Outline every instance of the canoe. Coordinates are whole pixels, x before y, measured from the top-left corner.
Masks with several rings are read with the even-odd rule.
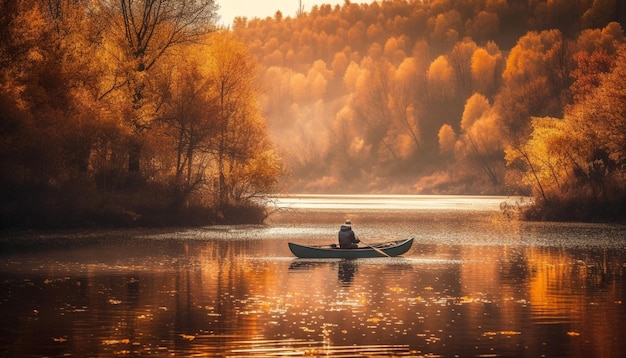
[[[341,249],[335,245],[313,246],[302,245],[290,242],[288,244],[291,251],[294,255],[300,258],[339,258],[352,259],[363,258],[386,257],[369,246],[363,246],[363,243],[359,248],[351,249]],[[392,257],[401,255],[407,252],[411,248],[414,238],[408,238],[389,242],[373,244],[370,245]]]

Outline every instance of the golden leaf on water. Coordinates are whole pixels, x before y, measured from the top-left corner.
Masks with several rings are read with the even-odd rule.
[[[521,332],[515,331],[500,331],[499,333],[502,335],[510,336],[513,335],[521,335]]]
[[[191,341],[195,339],[195,336],[191,335],[183,334],[179,334],[180,337],[185,340]]]
[[[56,342],[62,343],[67,341],[67,339],[63,337],[61,337],[57,338],[53,337],[53,341]]]
[[[115,339],[110,339],[112,340],[105,340],[101,343],[104,345],[109,345],[124,344],[128,344],[130,343],[130,339],[123,339],[119,340]]]
[[[521,335],[521,332],[517,331],[500,331],[498,332],[488,331],[483,333],[483,336],[491,336],[489,337],[500,335],[506,336]]]
[[[572,337],[576,337],[582,335],[578,332],[574,331],[569,331],[568,330],[567,335]]]

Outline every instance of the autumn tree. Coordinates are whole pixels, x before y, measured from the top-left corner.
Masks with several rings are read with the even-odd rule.
[[[469,39],[464,39],[466,40],[457,43],[450,52],[447,58],[449,63],[454,70],[454,73],[456,78],[455,82],[457,86],[459,93],[462,98],[467,98],[472,94],[473,84],[473,78],[471,70],[472,68],[472,58],[475,52],[478,48],[477,44]]]
[[[626,69],[626,45],[620,45],[614,68],[601,78],[600,85],[573,110],[571,115],[579,121],[592,123],[590,125],[602,141],[601,147],[606,153],[608,160],[614,163],[619,180],[615,183],[623,190],[625,185],[624,178],[624,171],[626,167]]]
[[[504,68],[504,58],[498,46],[495,43],[489,42],[485,48],[478,48],[472,55],[470,68],[473,87],[474,90],[487,96],[492,97],[499,88],[501,81],[501,74]]]
[[[267,192],[277,181],[282,169],[278,158],[274,153],[271,145],[266,136],[264,119],[261,115],[257,100],[258,89],[255,82],[257,69],[255,61],[242,43],[237,41],[228,33],[221,32],[210,38],[211,44],[208,50],[207,79],[215,109],[215,132],[210,138],[206,146],[207,151],[211,154],[215,163],[211,171],[213,188],[218,206],[223,207],[245,203],[251,198]]]
[[[569,76],[568,63],[565,57],[565,44],[559,30],[551,30],[539,32],[530,32],[521,38],[509,54],[503,74],[503,82],[501,90],[496,102],[498,113],[503,120],[504,130],[513,146],[518,138],[523,138],[528,132],[530,116],[560,116],[567,101],[567,95],[566,91],[569,87]]]
[[[601,74],[608,72],[612,67],[614,59],[603,50],[599,49],[590,54],[584,51],[577,52],[573,57],[577,64],[577,68],[572,71],[571,75],[575,80],[571,86],[573,97],[575,101],[581,101],[597,87],[599,86]]]
[[[456,163],[467,166],[468,162],[471,163],[470,167],[479,168],[482,175],[487,178],[493,187],[498,187],[503,182],[503,146],[499,119],[486,97],[479,94],[475,94],[467,100],[461,121],[461,133],[455,147]]]
[[[380,150],[396,160],[398,156],[393,142],[391,142],[388,136],[389,131],[392,124],[390,110],[388,106],[389,90],[389,77],[390,65],[386,62],[378,62],[362,73],[357,83],[359,94],[358,101],[353,107],[359,117],[363,121],[364,135],[372,150],[370,154],[371,158],[376,158]]]
[[[577,51],[573,56],[576,66],[569,75],[574,79],[571,88],[573,98],[576,102],[580,102],[583,98],[599,86],[601,74],[608,72],[612,67],[616,58],[617,47],[624,42],[624,36],[622,28],[619,24],[613,22],[601,29],[591,29],[583,31],[576,41],[575,47]]]
[[[179,45],[192,42],[213,29],[213,22],[216,18],[216,6],[214,0],[186,0],[173,2],[164,0],[128,0],[116,1],[108,0],[101,3],[96,14],[102,20],[107,19],[107,23],[100,24],[104,33],[111,37],[107,51],[114,51],[109,57],[115,60],[111,65],[109,88],[103,88],[102,98],[119,89],[125,92],[126,101],[130,104],[131,111],[124,114],[124,120],[131,131],[128,143],[128,169],[133,172],[140,171],[140,156],[142,144],[142,134],[156,117],[159,109],[159,100],[151,86],[154,79],[151,75],[157,62]]]
[[[439,150],[442,157],[446,158],[450,156],[454,153],[454,149],[457,135],[451,125],[445,123],[440,129],[438,133]]]
[[[418,100],[415,83],[420,77],[418,65],[412,58],[405,58],[397,68],[387,61],[374,61],[370,58],[366,58],[355,82],[355,96],[351,105],[351,109],[362,123],[362,133],[370,149],[372,158],[377,158],[381,161],[400,162],[408,160],[422,144],[422,136],[420,124],[421,104]]]
[[[623,63],[626,53],[622,45],[614,68],[608,73],[600,76],[600,84],[570,108],[563,119],[551,118],[535,118],[532,122],[533,131],[529,140],[516,150],[507,149],[507,162],[521,161],[525,163],[524,179],[533,189],[540,202],[539,208],[545,216],[579,220],[592,218],[598,216],[609,218],[619,212],[623,212],[623,199],[626,195],[626,175],[624,170],[626,161],[626,125],[624,125],[626,114],[625,80],[626,68]]]
[[[6,198],[13,207],[25,209],[23,221],[31,220],[33,216],[42,215],[41,222],[66,221],[74,213],[86,210],[94,191],[91,180],[91,168],[90,156],[97,143],[103,128],[102,123],[98,120],[100,108],[94,102],[93,90],[97,78],[89,56],[84,56],[94,50],[92,39],[94,34],[89,19],[82,5],[71,2],[53,1],[46,3],[25,0],[13,2],[15,11],[7,21],[6,31],[10,36],[2,42],[2,47],[11,53],[2,54],[2,66],[0,70],[0,85],[2,92],[3,134],[2,156],[3,187],[12,193]]]
[[[157,121],[168,141],[163,142],[172,149],[175,155],[173,188],[174,194],[174,201],[173,205],[177,208],[183,207],[187,204],[189,196],[206,184],[206,172],[209,166],[208,160],[204,154],[209,140],[214,134],[217,128],[217,111],[216,104],[211,96],[211,84],[201,69],[203,65],[204,58],[201,51],[197,47],[187,46],[184,52],[184,56],[176,56],[177,61],[170,76],[161,79],[164,103],[163,113]]]

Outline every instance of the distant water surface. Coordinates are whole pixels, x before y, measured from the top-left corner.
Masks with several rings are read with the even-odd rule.
[[[626,319],[624,275],[626,271],[626,230],[625,226],[573,223],[527,223],[508,219],[499,209],[503,201],[515,202],[521,198],[461,196],[297,196],[275,198],[267,226],[220,226],[190,229],[39,232],[4,232],[0,238],[0,357],[232,356],[323,356],[568,357],[619,357],[626,351]],[[321,244],[336,242],[336,232],[345,219],[350,219],[358,235],[366,244],[415,236],[415,246],[403,257],[354,260],[296,259],[289,251],[286,243]]]

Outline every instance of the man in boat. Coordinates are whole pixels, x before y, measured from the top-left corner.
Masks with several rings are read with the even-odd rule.
[[[338,236],[340,248],[344,249],[348,249],[357,248],[360,241],[356,236],[352,229],[350,220],[346,220],[344,224],[341,227],[339,231]]]

